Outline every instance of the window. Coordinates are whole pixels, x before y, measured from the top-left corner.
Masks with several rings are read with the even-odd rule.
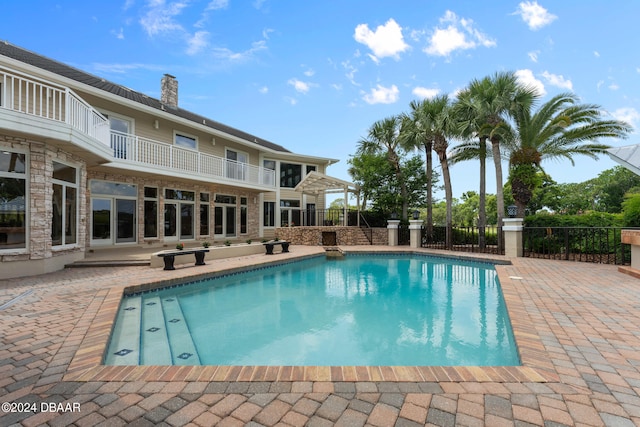
[[[276,184],[275,177],[276,161],[272,160],[263,160],[263,164],[262,179],[261,183],[269,186],[273,186]]]
[[[281,163],[280,168],[280,187],[293,188],[301,181],[302,175],[302,165],[298,164]]]
[[[144,187],[144,238],[158,238],[158,189],[153,187]]]
[[[78,209],[77,196],[78,192],[77,177],[77,169],[65,164],[53,161],[53,177],[52,182],[53,190],[52,203],[53,207],[52,212],[52,227],[51,231],[52,245],[57,246],[73,244],[77,243],[77,223]]]
[[[263,226],[268,227],[274,227],[275,225],[275,202],[264,202],[264,207]]]
[[[209,193],[200,193],[200,236],[209,236],[209,214],[210,210],[209,203],[210,197]]]
[[[104,114],[104,115],[109,121],[111,133],[111,147],[114,151],[114,157],[123,159],[127,158],[127,149],[130,142],[130,135],[133,134],[133,124],[132,120],[121,116],[118,116],[112,113]]]
[[[316,166],[314,165],[307,165],[306,168],[306,173],[308,174],[313,171],[316,171]]]
[[[165,189],[165,199],[177,200],[190,201],[195,201],[195,192],[191,191],[187,191],[172,189]]]
[[[175,136],[174,141],[175,145],[182,147],[191,149],[195,150],[197,147],[197,138],[178,133],[176,133]]]
[[[249,161],[249,157],[247,153],[240,152],[228,149],[226,151],[226,159],[228,160],[226,163],[226,176],[229,178],[241,180],[245,180],[248,174],[247,171],[247,165]]]
[[[281,226],[284,227],[299,225],[301,225],[301,217],[300,200],[280,200],[281,214]]]
[[[7,151],[3,148],[0,152],[0,250],[11,249],[26,248],[26,230],[27,186],[26,182],[27,156],[23,153],[13,152]]]
[[[240,205],[241,203],[240,212],[240,233],[242,234],[246,234],[247,232],[247,212],[248,214],[247,198],[245,197],[241,197]]]
[[[216,194],[215,199],[215,203],[226,204],[236,204],[236,198],[235,196],[231,196],[219,194]]]

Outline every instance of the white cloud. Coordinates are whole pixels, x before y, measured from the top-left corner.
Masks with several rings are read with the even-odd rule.
[[[364,101],[370,104],[391,104],[397,102],[399,97],[399,91],[396,85],[392,85],[391,87],[387,88],[382,86],[378,84],[375,88],[371,89],[371,91],[363,96]]]
[[[125,39],[124,32],[122,27],[120,27],[119,30],[111,30],[111,34],[113,34],[116,38],[121,40]]]
[[[209,33],[206,31],[197,31],[193,36],[188,39],[187,44],[188,45],[186,53],[189,55],[194,55],[200,52],[209,45],[208,40]]]
[[[154,65],[138,63],[124,64],[115,64],[93,63],[92,66],[93,69],[99,72],[110,73],[114,73],[121,74],[130,72],[133,70],[143,69],[144,70],[159,71],[166,70],[165,66]]]
[[[630,124],[635,128],[638,128],[637,124],[640,120],[640,114],[635,108],[629,107],[620,108],[615,110],[611,114],[615,119],[624,121]]]
[[[552,74],[547,71],[542,72],[542,76],[550,85],[558,87],[564,89],[573,90],[572,83],[570,80],[566,80],[563,75],[558,75]]]
[[[598,58],[600,57],[600,53],[598,51],[594,51],[594,56]]]
[[[479,46],[488,47],[494,47],[497,43],[475,28],[472,20],[463,18],[458,18],[456,14],[448,10],[440,20],[440,27],[437,27],[429,39],[429,45],[422,50],[429,55],[449,57],[453,51],[472,49]]]
[[[355,75],[358,71],[358,69],[353,66],[350,62],[351,61],[345,61],[341,64],[346,71],[346,75],[345,75],[350,82],[355,86],[359,86],[359,85],[355,80]]]
[[[265,40],[261,40],[253,43],[252,44],[251,48],[241,52],[234,52],[227,48],[215,48],[212,50],[213,56],[219,59],[226,60],[233,62],[243,62],[251,59],[257,52],[268,49],[267,48]]]
[[[182,26],[173,19],[178,16],[187,5],[186,2],[174,2],[166,4],[165,0],[148,0],[147,5],[148,10],[145,15],[140,19],[140,23],[150,37],[161,33],[179,30],[183,30]]]
[[[311,87],[315,86],[315,84],[306,82],[293,78],[287,81],[288,84],[294,87],[294,88],[297,92],[305,94],[308,93],[311,88]]]
[[[614,90],[614,91],[619,89],[619,85],[615,83],[613,83],[608,86],[610,90]]]
[[[537,63],[538,61],[538,54],[541,52],[537,51],[532,51],[528,53],[528,56],[532,62]]]
[[[264,86],[258,89],[259,93],[263,94],[267,94],[269,91],[268,87],[266,86]]]
[[[531,30],[537,30],[549,24],[555,20],[558,17],[549,13],[545,8],[541,6],[535,1],[527,1],[519,3],[517,12],[513,13],[521,16],[523,20]]]
[[[392,57],[398,60],[399,54],[410,48],[404,41],[402,33],[402,28],[396,23],[394,19],[389,19],[385,25],[378,26],[375,31],[371,31],[367,24],[359,24],[355,30],[354,37],[356,41],[365,45],[372,50],[373,55],[368,55],[376,62],[383,57]]]
[[[307,69],[303,74],[308,77],[312,77],[315,73],[316,72],[312,69]]]
[[[520,83],[533,89],[537,92],[540,97],[546,95],[546,91],[544,85],[540,80],[536,79],[532,71],[528,69],[522,69],[515,72],[517,79]]]
[[[435,97],[440,93],[440,89],[433,88],[417,87],[412,90],[412,94],[413,94],[419,98],[426,99],[431,99]]]
[[[206,10],[213,10],[226,9],[228,6],[228,0],[211,0],[205,9]]]

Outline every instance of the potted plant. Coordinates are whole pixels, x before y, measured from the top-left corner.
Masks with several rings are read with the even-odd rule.
[[[204,241],[202,244],[203,247],[205,248],[209,248],[210,244],[208,241]]]
[[[251,239],[247,239],[246,242],[246,243],[250,245],[252,242],[252,240]]]
[[[182,243],[177,243],[176,245],[176,249],[179,250],[183,250],[184,248],[184,244]]]
[[[229,246],[231,245],[231,241],[229,240],[227,240],[224,242],[225,246]]]

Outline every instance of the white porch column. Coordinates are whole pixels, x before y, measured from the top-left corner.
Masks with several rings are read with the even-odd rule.
[[[398,246],[398,240],[399,228],[400,220],[388,220],[388,227],[387,225],[388,233],[388,245],[391,246]]]
[[[504,218],[502,230],[504,234],[505,244],[505,256],[510,257],[523,257],[523,218]]]
[[[423,220],[409,220],[410,240],[410,248],[421,248],[421,235]]]

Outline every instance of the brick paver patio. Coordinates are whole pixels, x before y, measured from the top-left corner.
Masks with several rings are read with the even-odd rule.
[[[640,424],[640,280],[618,272],[614,266],[519,258],[497,268],[524,366],[517,369],[464,367],[460,368],[313,367],[296,368],[234,367],[195,367],[186,369],[162,367],[102,367],[96,357],[103,349],[113,315],[112,307],[123,287],[168,280],[271,261],[275,258],[259,255],[219,261],[203,267],[187,266],[170,272],[146,267],[68,269],[50,275],[0,281],[0,403],[9,403],[0,410],[0,425],[49,426],[139,425],[196,426],[226,425],[357,426],[412,426],[423,425],[504,426],[631,426]],[[322,248],[296,247],[292,254],[278,254],[279,259],[318,254]]]

